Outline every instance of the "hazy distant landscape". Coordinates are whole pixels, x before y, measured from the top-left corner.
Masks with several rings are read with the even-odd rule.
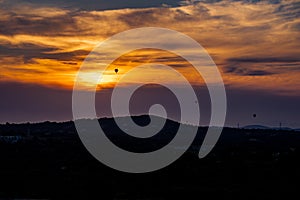
[[[191,199],[195,196],[200,198],[213,197],[237,199],[278,199],[287,198],[298,193],[297,183],[300,177],[300,132],[292,130],[248,129],[224,128],[222,135],[214,149],[206,158],[199,160],[198,155],[199,149],[206,132],[207,127],[200,127],[196,138],[193,144],[185,154],[177,161],[164,169],[148,174],[129,174],[116,171],[100,163],[87,152],[77,134],[72,121],[63,123],[47,122],[31,124],[10,124],[0,125],[0,155],[1,159],[0,172],[1,179],[0,184],[0,198],[78,198],[97,197],[101,199]],[[122,133],[117,127],[113,119],[105,118],[99,120],[102,127],[108,130],[107,135],[114,143],[123,148],[135,152],[147,152],[160,148],[172,139],[179,125],[177,122],[168,120],[163,129],[156,135],[147,139],[136,139]],[[133,118],[137,124],[146,125],[149,121],[149,116],[139,116]]]

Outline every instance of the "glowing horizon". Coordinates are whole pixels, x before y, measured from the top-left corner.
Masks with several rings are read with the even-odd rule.
[[[31,4],[22,5],[14,5],[14,15],[6,10],[0,8],[3,23],[4,30],[0,35],[0,44],[3,48],[4,55],[0,56],[1,74],[0,82],[7,81],[38,84],[55,87],[59,86],[68,89],[72,88],[77,71],[86,56],[97,44],[113,34],[132,28],[144,26],[160,26],[180,31],[190,36],[202,44],[213,58],[222,73],[225,84],[230,87],[267,90],[287,95],[299,95],[300,84],[298,80],[300,63],[299,56],[300,52],[299,47],[297,26],[300,22],[298,18],[291,19],[286,16],[294,1],[286,0],[277,5],[266,2],[260,2],[255,4],[229,1],[214,3],[205,3],[189,4],[178,7],[144,8],[97,11],[77,11],[56,7],[38,7]],[[145,62],[145,57],[150,60],[159,60],[155,54],[153,59],[141,51],[128,55],[138,63]],[[48,31],[42,29],[44,23],[49,22]],[[108,86],[113,83],[114,78],[107,78]],[[30,22],[29,27],[22,23],[21,19]],[[126,68],[135,63],[121,63]],[[164,61],[164,64],[175,65],[173,61]],[[275,12],[280,6],[287,9]],[[55,30],[55,24],[62,30]],[[235,12],[240,9],[244,12]],[[165,13],[162,17],[161,13]]]

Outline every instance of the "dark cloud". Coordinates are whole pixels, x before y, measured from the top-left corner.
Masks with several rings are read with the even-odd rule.
[[[42,52],[47,52],[57,50],[56,48],[45,47],[39,46],[33,44],[27,43],[22,43],[24,44],[16,45],[9,45],[11,44],[4,45],[0,45],[0,59],[2,56],[7,57],[23,57],[24,64],[25,63],[31,62],[31,59],[34,58],[39,58],[43,56],[45,54]]]
[[[58,53],[45,53],[43,54],[39,57],[37,58],[48,59],[52,59],[62,61],[66,61],[64,60],[71,61],[81,61],[84,59],[81,57],[84,57],[90,53],[90,51],[82,50],[76,50],[74,51]]]
[[[300,62],[300,58],[298,57],[242,57],[238,58],[231,58],[226,61],[232,62],[245,63],[287,63]]]
[[[295,23],[291,25],[291,29],[295,31],[300,31],[300,22],[296,22],[298,23]]]
[[[29,3],[37,5],[46,6],[52,6],[66,8],[76,8],[84,10],[108,10],[112,9],[133,8],[142,8],[157,7],[161,7],[162,5],[177,6],[178,6],[180,1],[178,0],[150,0],[152,1],[146,0],[132,0],[128,1],[120,0],[89,0],[88,2],[85,0],[66,0],[62,1],[58,0],[42,0],[44,1],[38,0],[8,0],[8,2],[16,4],[17,3]]]
[[[263,76],[270,75],[275,74],[269,71],[257,70],[248,70],[245,75],[254,76]]]
[[[300,70],[300,58],[288,57],[249,57],[245,58],[241,57],[242,58],[232,58],[228,59],[226,64],[222,64],[224,65],[223,72],[228,73],[230,73],[242,76],[264,76],[276,74],[285,73],[286,71],[299,70]]]
[[[228,73],[230,73],[242,76],[265,76],[274,74],[276,73],[269,71],[271,70],[257,70],[249,68],[247,68],[239,66],[229,66],[224,68],[223,72]]]
[[[72,65],[78,65],[78,63],[74,62],[62,62],[63,64]]]
[[[180,5],[187,5],[196,4],[200,2],[205,3],[210,3],[208,4],[216,3],[224,1],[227,1],[225,0],[181,0]],[[231,0],[228,2],[240,2],[247,3],[251,3],[255,4],[253,3],[266,2],[272,4],[278,4],[282,1],[280,0]]]
[[[10,35],[8,36],[19,34],[39,35],[48,36],[68,36],[76,34],[79,30],[83,32],[85,31],[81,25],[81,27],[77,26],[76,21],[73,17],[75,14],[69,13],[60,16],[44,17],[39,16],[21,15],[10,12],[9,17],[4,19],[0,19],[0,34],[5,35]]]
[[[300,17],[300,2],[294,1],[292,1],[286,4],[279,5],[275,11],[273,12],[276,14],[282,17],[282,19],[287,20],[285,21],[290,21]]]
[[[182,23],[187,22],[187,24],[192,23],[190,22],[195,22],[199,23],[199,19],[205,20],[216,19],[222,19],[222,20],[231,18],[228,16],[223,15],[211,16],[209,11],[205,6],[198,4],[200,5],[195,5],[193,9],[192,8],[192,13],[185,12],[184,10],[180,9],[180,7],[171,9],[169,8],[159,8],[132,10],[132,12],[120,15],[118,19],[126,24],[131,27],[150,26],[161,26],[163,23],[163,26],[175,25],[178,22]]]
[[[63,1],[57,0],[4,0],[5,4],[32,4],[40,6],[51,6],[63,8],[72,8],[84,10],[108,10],[128,8],[139,8],[162,7],[176,7],[182,5],[189,5],[193,4],[194,5],[200,2],[205,3],[215,3],[220,2],[225,0],[132,0],[128,1],[120,0],[88,0],[88,4],[86,0],[65,0]],[[240,1],[246,3],[250,3],[267,2],[271,4],[277,4],[281,2],[281,0],[231,0],[234,1]]]
[[[119,20],[123,21],[131,27],[138,27],[142,25],[147,25],[149,22],[153,24],[154,23],[157,21],[157,16],[155,16],[157,12],[159,15],[159,11],[161,12],[160,14],[167,14],[169,11],[169,9],[165,8],[163,8],[158,11],[155,9],[156,10],[151,9],[147,10],[140,10],[134,11],[130,13],[127,13],[123,15],[119,16]]]
[[[90,51],[80,50],[72,51],[68,52],[56,53],[51,53],[51,52],[59,50],[59,49],[51,47],[39,46],[35,44],[27,43],[21,43],[23,44],[16,45],[8,44],[4,45],[0,45],[0,59],[2,57],[1,56],[8,57],[20,57],[20,55],[23,59],[24,63],[29,63],[34,61],[32,60],[36,58],[39,59],[51,59],[61,61],[81,61],[83,56],[86,56],[89,52]]]

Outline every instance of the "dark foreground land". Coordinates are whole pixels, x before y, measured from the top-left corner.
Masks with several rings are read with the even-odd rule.
[[[155,172],[143,174],[130,174],[116,171],[100,163],[90,155],[82,144],[76,132],[73,122],[57,123],[44,122],[46,123],[16,125],[12,124],[0,125],[0,198],[67,199],[124,199],[205,199],[209,198],[228,199],[293,199],[298,199],[300,184],[300,132],[277,130],[253,130],[225,128],[220,139],[212,152],[205,159],[198,159],[197,154],[206,131],[204,127],[199,129],[197,137],[192,147],[179,159],[168,167]],[[115,125],[113,119],[101,119],[100,124],[111,133],[110,138],[113,142],[126,149],[137,152],[143,152],[157,149],[168,143],[173,138],[178,126],[176,122],[168,121],[163,130],[155,137],[148,139],[138,140],[122,135]],[[149,119],[145,116],[134,118],[137,123],[143,124]]]

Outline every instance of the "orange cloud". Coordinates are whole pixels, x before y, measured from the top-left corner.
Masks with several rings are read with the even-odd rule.
[[[216,3],[187,3],[180,7],[171,8],[165,7],[160,8],[126,9],[103,11],[78,11],[52,7],[18,6],[12,11],[5,10],[0,8],[1,19],[0,40],[0,53],[1,81],[13,81],[26,82],[49,85],[59,85],[71,88],[77,71],[85,57],[97,44],[116,33],[133,28],[147,26],[155,26],[173,29],[187,34],[204,46],[211,55],[222,72],[225,84],[230,87],[249,88],[256,88],[284,94],[299,95],[300,56],[300,44],[299,29],[300,19],[295,14],[300,13],[295,0],[284,0],[277,4],[273,4],[266,2],[250,3],[223,1]],[[166,64],[176,67],[192,80],[196,78],[186,63],[175,56],[154,53],[146,54],[142,51],[128,54],[111,65],[131,67],[143,62],[161,61]],[[107,78],[107,86],[112,86],[113,79]]]

